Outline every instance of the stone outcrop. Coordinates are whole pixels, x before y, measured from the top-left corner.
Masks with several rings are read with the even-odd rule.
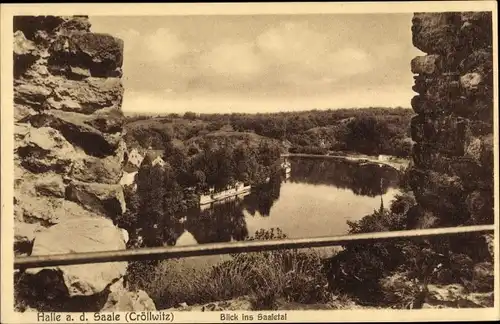
[[[411,120],[411,135],[415,143],[413,153],[413,165],[410,171],[411,186],[422,214],[433,215],[435,221],[429,226],[436,227],[487,224],[494,224],[493,178],[493,81],[492,16],[490,12],[444,12],[440,13],[415,13],[412,21],[413,45],[428,55],[413,58],[410,69],[416,75],[413,90],[418,93],[412,100],[412,106],[417,115]],[[489,236],[473,235],[450,238],[447,246],[440,247],[452,260],[453,255],[467,255],[471,262],[468,272],[474,271],[472,282],[476,290],[485,291],[488,285],[493,289],[491,277],[493,253],[488,244]]]
[[[58,17],[50,16],[16,16],[14,20],[14,98],[15,146],[14,150],[15,182],[14,187],[15,255],[43,255],[125,249],[128,233],[114,225],[114,220],[126,211],[121,180],[126,160],[126,145],[122,138],[124,118],[121,110],[123,87],[121,82],[123,57],[123,41],[110,35],[89,32],[91,25],[87,16]],[[127,262],[106,263],[29,269],[16,273],[16,302],[30,309],[65,311],[97,311],[103,308],[117,310],[152,310],[156,306],[145,293],[125,291],[121,278],[126,274]]]
[[[413,155],[415,165],[412,171],[413,186],[419,205],[436,214],[442,225],[485,224],[493,224],[493,96],[492,21],[491,13],[483,12],[452,13],[415,13],[413,20],[413,45],[428,55],[414,58],[411,64],[411,71],[416,74],[414,89],[418,94],[412,99],[412,106],[417,114],[411,121],[412,138],[416,143]]]
[[[100,310],[104,312],[119,311],[155,311],[156,309],[154,302],[152,300],[144,291],[140,290],[131,292],[132,291],[127,291],[124,287],[123,279],[120,279],[119,281],[109,287],[110,293],[104,305]]]

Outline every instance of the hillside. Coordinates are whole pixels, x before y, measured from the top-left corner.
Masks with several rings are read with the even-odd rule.
[[[298,112],[286,112],[262,114],[201,114],[187,113],[182,117],[174,114],[166,116],[149,117],[145,116],[129,117],[125,127],[127,131],[125,138],[129,148],[139,147],[157,149],[165,149],[166,143],[175,140],[182,141],[188,150],[198,150],[200,145],[208,141],[220,146],[222,141],[237,142],[253,142],[268,138],[277,144],[288,140],[294,152],[308,153],[315,148],[337,151],[349,151],[367,154],[386,154],[407,157],[411,150],[408,126],[413,113],[410,109],[396,108],[359,108],[361,109],[317,110]]]

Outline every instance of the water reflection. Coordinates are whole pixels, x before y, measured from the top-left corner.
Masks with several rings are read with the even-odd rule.
[[[248,236],[248,232],[243,211],[242,203],[240,199],[233,199],[231,200],[213,204],[210,209],[202,210],[193,209],[189,211],[185,225],[185,229],[193,235],[197,242],[201,244],[219,242],[228,242],[233,239],[238,240],[243,240]]]
[[[397,188],[399,179],[399,171],[391,167],[374,163],[361,163],[357,161],[353,161],[336,159],[329,159],[307,158],[302,157],[300,158],[291,158],[292,171],[290,181],[295,182],[304,183],[316,185],[321,184],[330,185],[339,188],[351,190],[354,194],[359,195],[373,197],[385,194],[389,188]]]
[[[389,201],[397,192],[399,172],[391,167],[381,167],[376,164],[363,164],[358,162],[329,159],[310,159],[301,157],[290,159],[292,169],[290,178],[285,181],[281,174],[273,176],[268,183],[252,189],[251,193],[243,197],[234,197],[213,204],[208,208],[203,209],[195,208],[180,216],[175,226],[170,228],[172,238],[171,244],[188,245],[220,242],[241,241],[261,228],[280,227],[290,237],[298,237],[343,234],[347,229],[346,220],[358,220],[380,206],[380,197]]]

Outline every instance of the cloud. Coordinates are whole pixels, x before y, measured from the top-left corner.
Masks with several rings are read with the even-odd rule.
[[[173,59],[178,57],[183,54],[187,51],[187,47],[180,38],[169,30],[165,28],[159,28],[153,33],[144,38],[145,48],[149,55],[150,60],[157,62],[167,62]]]
[[[289,102],[284,106],[311,108],[328,104],[347,106],[348,99],[356,106],[379,102],[392,102],[391,94],[400,90],[371,91],[376,85],[406,86],[410,91],[413,79],[407,64],[414,55],[410,38],[397,32],[392,26],[382,33],[378,30],[366,29],[366,19],[351,17],[300,17],[290,16],[273,19],[256,18],[246,21],[232,18],[225,29],[214,28],[220,20],[197,20],[192,17],[173,21],[163,18],[153,21],[133,19],[126,25],[111,19],[107,26],[100,26],[103,32],[114,30],[113,34],[123,39],[125,46],[124,69],[125,99],[124,104],[128,110],[175,109],[182,107],[206,107],[201,109],[233,109],[250,110],[257,104],[263,108],[276,104],[268,100],[274,98],[286,98]],[[241,98],[230,101],[216,98]],[[313,98],[326,98],[318,102]],[[304,102],[297,102],[301,98],[306,98]]]
[[[297,85],[301,84],[305,86],[308,84],[316,86],[333,82],[343,78],[368,72],[373,68],[372,58],[366,51],[344,41],[335,33],[330,34],[318,32],[309,27],[307,23],[297,23],[287,22],[267,30],[256,38],[256,43],[263,56],[268,60],[268,64],[277,66],[280,70],[278,74],[287,82]]]
[[[223,43],[217,45],[201,55],[199,59],[199,67],[208,74],[213,74],[234,79],[243,81],[252,79],[255,77],[260,75],[264,66],[262,60],[256,52],[253,43]]]
[[[372,52],[379,60],[388,59],[395,59],[400,58],[404,54],[404,50],[402,45],[393,43],[388,43],[390,44],[384,44],[376,46],[373,48]]]
[[[128,29],[120,32],[116,35],[124,41],[125,60],[143,62],[148,62],[157,64],[166,63],[184,54],[187,50],[187,46],[176,34],[165,28],[158,28],[152,33],[143,35],[134,29]]]
[[[316,32],[310,29],[306,23],[299,23],[285,22],[276,27],[270,28],[256,38],[256,44],[265,56],[272,60],[282,63],[298,63],[306,65],[310,65],[318,58],[324,55],[328,47],[328,38],[326,34]]]

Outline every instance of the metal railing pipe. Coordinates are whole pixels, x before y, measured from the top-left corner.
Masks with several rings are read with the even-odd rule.
[[[460,227],[424,229],[399,231],[365,233],[327,237],[254,241],[245,241],[225,243],[219,243],[184,246],[158,247],[108,251],[77,253],[50,255],[36,255],[15,258],[14,263],[15,269],[19,269],[94,263],[129,261],[154,260],[223,254],[255,252],[285,249],[313,248],[358,243],[368,243],[391,240],[415,238],[426,238],[430,237],[494,231],[495,225],[480,225]]]

